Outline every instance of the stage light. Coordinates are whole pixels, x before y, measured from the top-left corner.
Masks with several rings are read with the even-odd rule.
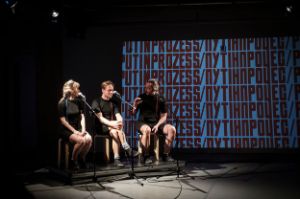
[[[14,15],[15,13],[15,8],[18,2],[17,0],[3,0],[7,7],[8,6],[11,10]]]
[[[50,13],[51,21],[53,23],[58,23],[59,18],[60,14],[57,10],[53,9]]]
[[[55,10],[54,9],[51,13],[52,18],[56,18],[59,17],[59,12],[58,12]]]
[[[9,7],[12,8],[16,6],[17,2],[16,0],[4,0],[5,4]]]
[[[286,11],[290,13],[292,12],[293,8],[290,4],[289,6],[286,6]]]

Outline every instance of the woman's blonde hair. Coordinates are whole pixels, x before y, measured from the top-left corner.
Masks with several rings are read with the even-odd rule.
[[[62,97],[59,102],[60,102],[71,95],[75,88],[79,88],[80,86],[81,85],[77,82],[71,79],[67,81],[66,81],[63,86],[62,91]]]

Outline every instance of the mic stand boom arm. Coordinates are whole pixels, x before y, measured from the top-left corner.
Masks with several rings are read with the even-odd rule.
[[[119,99],[130,107],[130,108],[134,109],[134,106],[125,100],[119,95],[116,95],[118,98]]]

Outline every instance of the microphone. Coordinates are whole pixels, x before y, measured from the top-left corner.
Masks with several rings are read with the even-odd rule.
[[[120,93],[116,92],[118,91],[113,91],[113,94],[119,97],[121,97]]]
[[[85,95],[82,95],[84,94],[80,92],[79,91],[78,96],[85,100],[86,99]]]

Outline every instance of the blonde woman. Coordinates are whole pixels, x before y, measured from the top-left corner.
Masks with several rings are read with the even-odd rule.
[[[78,170],[80,168],[86,168],[86,156],[90,149],[92,145],[92,139],[90,135],[86,130],[86,125],[84,113],[84,104],[82,100],[78,96],[80,92],[79,88],[80,84],[73,80],[69,80],[63,84],[63,95],[58,104],[59,119],[62,125],[61,137],[66,141],[68,141],[74,145],[72,153],[72,159],[71,165],[74,170]]]

